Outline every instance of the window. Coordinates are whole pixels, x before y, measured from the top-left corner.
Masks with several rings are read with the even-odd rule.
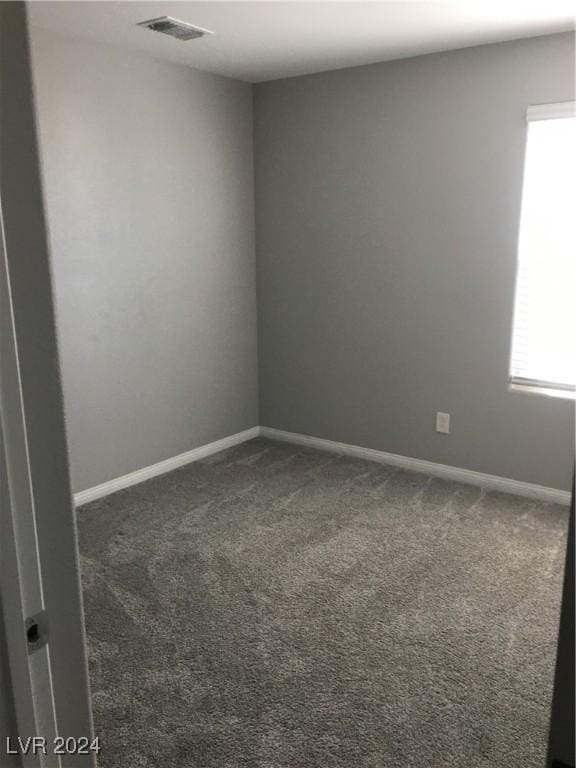
[[[518,261],[510,373],[510,382],[514,387],[545,389],[551,394],[568,394],[576,391],[576,124],[574,102],[532,107],[528,110],[528,129],[518,251]]]

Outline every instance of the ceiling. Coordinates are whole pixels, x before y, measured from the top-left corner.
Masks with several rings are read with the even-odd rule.
[[[95,40],[233,78],[255,82],[377,62],[481,44],[574,29],[574,5],[572,0],[463,0],[450,2],[407,0],[392,2],[320,2],[263,0],[259,2],[185,2],[134,2],[29,2],[30,20],[33,26]],[[137,26],[137,22],[164,15],[168,15],[213,31],[213,35],[188,42],[182,42]]]

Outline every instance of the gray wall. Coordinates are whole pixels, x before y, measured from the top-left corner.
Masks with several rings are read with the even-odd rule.
[[[255,89],[255,134],[261,424],[560,488],[569,488],[574,427],[573,404],[506,391],[525,136],[525,109],[530,104],[573,99],[573,38],[567,33],[262,84]],[[452,413],[452,435],[435,433],[435,411]]]
[[[252,99],[250,86],[88,42],[70,40],[35,29],[33,40],[46,195],[55,277],[74,490],[80,490],[258,423],[567,489],[573,445],[573,409],[570,403],[509,393],[506,385],[527,105],[573,97],[573,40],[569,34],[544,37],[263,84],[255,88],[255,124],[261,414],[258,420],[252,144]],[[448,438],[433,431],[436,410],[452,413],[452,433]]]
[[[57,302],[66,410],[74,490],[81,490],[258,424],[251,86],[100,45],[33,30],[33,55],[46,201]]]

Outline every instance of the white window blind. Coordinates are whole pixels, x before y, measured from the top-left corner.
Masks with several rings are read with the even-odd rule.
[[[576,390],[576,122],[573,102],[529,108],[528,114],[528,132],[518,250],[518,262],[510,372],[510,383],[559,390]]]

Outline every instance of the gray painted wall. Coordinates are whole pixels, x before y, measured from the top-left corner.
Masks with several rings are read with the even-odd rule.
[[[55,277],[74,490],[81,490],[258,423],[567,489],[573,448],[573,409],[570,403],[507,392],[506,385],[527,105],[573,97],[573,39],[567,33],[256,85],[255,128],[261,418],[258,413],[251,86],[98,45],[34,30],[33,42],[46,196]],[[436,410],[452,413],[452,433],[448,438],[433,431]]]
[[[34,66],[45,191],[58,312],[64,388],[74,491],[84,489],[258,424],[252,132],[252,93],[249,85],[95,44],[33,29]]]
[[[574,427],[573,404],[506,391],[525,136],[525,112],[527,105],[573,99],[574,38],[567,33],[262,84],[255,88],[256,186],[261,424],[565,489],[570,485]],[[435,411],[452,413],[452,435],[435,433]]]

